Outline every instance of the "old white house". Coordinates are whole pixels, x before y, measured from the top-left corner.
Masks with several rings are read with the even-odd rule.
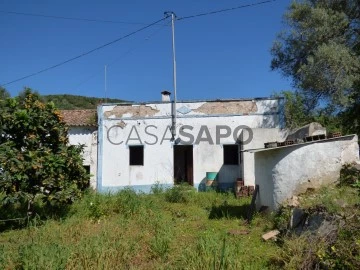
[[[97,160],[97,125],[96,110],[62,110],[61,113],[69,129],[68,133],[69,135],[69,144],[76,145],[80,144],[84,145],[83,160],[84,166],[90,175],[90,186],[95,189],[96,187]]]
[[[170,100],[170,93],[164,90],[161,102],[106,104],[99,105],[97,110],[77,110],[61,111],[69,128],[69,139],[71,144],[84,144],[84,165],[91,174],[90,185],[101,192],[115,191],[128,187],[147,193],[155,183],[168,187],[185,181],[199,190],[204,189],[208,174],[215,175],[218,188],[225,190],[233,188],[236,181],[241,178],[246,186],[256,186],[260,189],[257,199],[258,207],[265,205],[274,210],[282,203],[293,195],[318,186],[336,181],[339,177],[341,166],[347,163],[359,163],[359,149],[357,135],[332,137],[326,136],[326,129],[322,128],[315,130],[316,125],[312,122],[307,127],[289,135],[283,127],[283,98],[273,98],[184,101],[175,103]],[[284,141],[293,143],[269,148],[264,148],[264,143]],[[302,137],[323,134],[322,140],[310,141],[302,141]]]
[[[158,183],[165,186],[170,186],[180,182],[186,182],[198,189],[204,186],[207,172],[217,173],[218,188],[225,189],[233,187],[237,178],[244,178],[246,186],[255,184],[254,163],[254,153],[241,153],[241,148],[251,141],[251,137],[256,135],[256,141],[262,144],[269,141],[278,139],[281,134],[279,130],[282,126],[282,98],[267,98],[216,100],[182,101],[175,103],[169,100],[169,93],[164,91],[162,102],[109,104],[100,105],[97,112],[98,122],[98,145],[97,178],[96,188],[100,191],[114,191],[127,187],[131,187],[137,190],[148,192],[153,184]]]

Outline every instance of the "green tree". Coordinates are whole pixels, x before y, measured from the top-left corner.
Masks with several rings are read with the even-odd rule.
[[[27,89],[21,98],[11,98],[0,101],[3,110],[0,116],[0,193],[6,194],[2,203],[6,206],[20,205],[25,209],[32,206],[35,200],[40,201],[48,207],[59,207],[72,202],[81,195],[81,191],[87,187],[88,177],[83,167],[81,153],[84,146],[73,146],[68,144],[67,129],[59,112],[52,103],[43,104],[38,95]]]
[[[23,87],[25,88],[21,91],[20,91],[16,97],[16,98],[19,103],[23,103],[29,94],[31,94],[33,97],[42,102],[44,102],[44,100],[40,94],[39,93],[39,92],[28,87]]]
[[[304,96],[297,92],[285,91],[281,92],[281,94],[285,99],[285,103],[284,110],[286,127],[292,130],[293,129],[303,126],[313,121],[314,121],[311,110],[306,107],[306,102],[304,102]]]
[[[322,108],[329,106],[326,110],[334,115],[338,114],[343,116],[344,124],[357,120],[359,116],[352,113],[359,110],[360,72],[360,0],[305,0],[292,2],[285,16],[286,30],[280,33],[271,50],[273,58],[271,64],[272,70],[279,70],[287,77],[292,77],[295,86],[305,98],[308,105],[315,107],[320,104]],[[347,126],[354,131],[359,130],[354,126]],[[345,117],[355,117],[350,119]]]
[[[111,103],[119,103],[124,102],[124,100],[118,99],[105,99],[93,97],[89,97],[73,95],[69,95],[65,94],[66,95],[46,95],[42,96],[43,99],[48,102],[52,101],[56,106],[59,109],[69,110],[72,109],[96,109],[97,105],[104,102]]]
[[[285,125],[287,129],[293,130],[297,128],[301,127],[312,122],[317,122],[321,124],[326,127],[329,132],[341,131],[343,127],[342,126],[341,118],[334,115],[331,107],[319,108],[314,108],[306,102],[306,98],[301,92],[295,91],[281,91],[283,92],[273,94],[276,96],[281,96],[285,98],[284,111],[285,121]]]
[[[0,88],[0,100],[3,100],[10,97],[10,95],[5,88],[1,87]]]

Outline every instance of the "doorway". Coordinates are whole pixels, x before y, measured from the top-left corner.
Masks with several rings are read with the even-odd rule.
[[[186,182],[190,185],[193,185],[193,146],[191,145],[174,145],[174,180],[175,184],[180,184],[178,183]]]

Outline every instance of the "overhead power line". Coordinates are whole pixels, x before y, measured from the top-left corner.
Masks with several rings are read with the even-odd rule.
[[[265,1],[254,3],[248,4],[235,7],[218,10],[208,12],[204,13],[197,14],[188,16],[185,16],[177,18],[178,21],[192,18],[204,16],[211,15],[219,13],[231,11],[239,9],[251,7],[265,4],[276,1],[278,0],[267,0],[269,1]]]
[[[105,44],[88,51],[64,61],[49,67],[33,73],[14,80],[5,83],[0,86],[5,86],[14,83],[28,78],[39,74],[58,67],[73,61],[90,54],[94,52],[104,48],[122,40],[131,36],[148,28],[159,23],[160,22],[165,20],[170,16],[167,16],[163,18],[147,25],[141,28],[123,36]]]
[[[130,54],[146,42],[148,41],[154,36],[164,29],[164,26],[170,26],[170,23],[166,24],[164,24],[163,27],[160,28],[153,32],[147,36],[145,38],[142,43],[138,44],[138,46],[133,47],[126,51],[118,57],[114,59],[114,60],[107,64],[106,65],[107,67],[111,66],[121,59]],[[79,83],[73,88],[78,89],[78,87],[89,81],[95,77],[99,76],[103,70],[99,68],[97,72],[95,72],[91,75],[87,77]]]
[[[83,21],[91,22],[110,23],[121,24],[142,25],[147,25],[146,23],[136,22],[115,21],[113,20],[103,20],[99,19],[81,18],[73,17],[59,16],[42,14],[28,13],[11,11],[1,10],[0,9],[0,13],[10,14],[15,15],[19,15],[37,17],[68,20]],[[269,1],[264,1],[256,3],[248,4],[235,7],[218,10],[204,13],[187,16],[177,18],[177,20],[189,19],[191,18],[209,15],[225,12],[248,7],[260,5],[276,1],[278,0],[267,0]]]
[[[96,48],[57,64],[33,73],[11,81],[5,83],[0,86],[5,86],[28,78],[39,74],[58,67],[73,61],[97,51],[133,35],[161,22],[165,20],[170,16],[168,15],[162,19],[158,20],[143,27],[130,33]],[[180,17],[176,19],[179,20],[183,20],[220,13],[226,12],[249,7],[257,6],[277,1],[278,0],[269,0],[265,1],[243,5],[235,7],[218,10],[197,14],[186,16]],[[56,16],[45,15],[25,13],[14,12],[8,11],[0,11],[0,12],[5,13],[23,15],[44,17],[60,19],[79,20],[99,22],[126,23],[124,24],[141,24],[143,23],[138,23],[122,22],[101,20],[89,19],[76,18]]]
[[[47,18],[56,19],[68,20],[79,21],[93,22],[106,23],[123,24],[134,25],[147,25],[146,23],[136,22],[115,21],[111,20],[101,20],[97,19],[81,18],[72,17],[58,16],[41,14],[27,13],[10,11],[0,10],[0,13],[10,14],[15,15],[19,15],[37,17]]]

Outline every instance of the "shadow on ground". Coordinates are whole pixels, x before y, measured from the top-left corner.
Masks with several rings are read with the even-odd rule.
[[[213,206],[210,210],[209,219],[233,218],[246,219],[248,218],[249,208],[250,210],[250,204],[244,204],[246,205],[236,206],[229,205]]]

